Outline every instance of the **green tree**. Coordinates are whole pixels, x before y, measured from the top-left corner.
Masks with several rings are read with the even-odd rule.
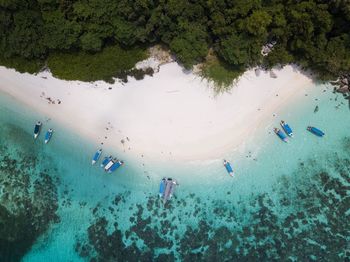
[[[85,51],[94,51],[92,52],[100,51],[102,46],[102,40],[95,34],[87,32],[80,37],[81,45],[82,49]]]
[[[133,1],[125,0],[1,0],[0,5],[0,58],[8,64],[18,65],[27,58],[39,61],[31,66],[32,70],[42,63],[50,53],[74,53],[88,52],[97,54],[110,44],[119,44],[130,49],[157,43],[167,45],[185,67],[189,68],[195,63],[202,61],[210,48],[225,62],[225,70],[216,70],[224,73],[231,68],[242,68],[263,63],[266,67],[293,62],[328,76],[347,70],[350,53],[349,39],[350,35],[350,6],[347,0],[237,0],[233,1],[221,0],[173,0],[161,1],[137,0]],[[269,56],[262,59],[260,52],[262,45],[272,40],[276,40],[277,44]],[[10,64],[8,58],[13,58],[17,61]]]
[[[45,54],[46,51],[43,42],[43,35],[44,31],[40,13],[36,11],[29,10],[23,11],[25,10],[13,13],[13,26],[8,36],[7,48],[9,46],[9,53],[14,55],[18,55],[22,56],[26,58],[41,57]]]
[[[201,61],[207,55],[208,51],[208,46],[206,38],[208,37],[207,33],[201,25],[197,25],[193,24],[194,25],[188,25],[187,31],[183,33],[176,37],[171,41],[169,45],[171,49],[176,55],[180,62],[187,68],[191,68],[193,64]]]
[[[236,66],[241,66],[239,67],[246,66],[255,65],[259,59],[260,55],[260,47],[259,43],[255,41],[253,43],[250,39],[243,35],[231,35],[226,39],[222,40],[219,45],[218,53],[220,57],[230,64]]]
[[[78,23],[74,21],[70,21],[66,19],[64,14],[58,10],[54,11],[41,12],[42,14],[44,25],[44,38],[43,40],[46,46],[50,49],[64,49],[62,50],[73,48],[71,47],[77,46],[78,38],[82,30],[82,26]]]
[[[242,31],[243,31],[245,27],[246,29],[249,33],[253,35],[261,38],[265,38],[268,34],[267,29],[268,31],[267,27],[271,24],[272,20],[271,16],[265,11],[259,10],[255,10],[245,21],[245,25]]]

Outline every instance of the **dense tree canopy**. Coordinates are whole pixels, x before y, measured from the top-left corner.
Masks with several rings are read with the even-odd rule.
[[[0,56],[7,59],[14,57],[30,59],[45,59],[52,53],[84,51],[90,53],[100,52],[106,46],[116,44],[127,48],[161,43],[169,47],[183,65],[188,68],[204,59],[211,47],[219,58],[229,65],[240,69],[257,65],[271,66],[293,62],[314,70],[324,77],[332,77],[344,71],[350,71],[350,5],[349,0],[173,0],[0,0]],[[265,59],[260,55],[261,46],[272,40],[278,42],[270,54]]]

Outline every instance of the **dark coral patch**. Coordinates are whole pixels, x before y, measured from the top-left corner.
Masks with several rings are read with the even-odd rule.
[[[49,175],[50,170],[46,170],[39,167],[41,163],[34,150],[28,150],[31,148],[29,143],[23,143],[20,147],[16,149],[11,146],[11,152],[8,146],[4,145],[0,145],[0,183],[1,187],[0,200],[0,261],[18,261],[31,247],[39,236],[45,233],[48,229],[51,223],[58,223],[59,219],[56,213],[58,206],[58,198],[56,185],[57,181],[53,179],[54,175]],[[20,137],[25,137],[25,133],[18,129],[14,129],[10,138],[16,134]]]
[[[235,206],[228,199],[224,200],[201,198],[193,193],[180,199],[174,199],[166,206],[162,206],[157,198],[151,196],[143,203],[137,204],[133,215],[129,217],[130,227],[124,232],[116,226],[111,233],[107,233],[108,224],[115,222],[102,217],[97,217],[89,228],[87,236],[78,249],[81,255],[85,255],[85,250],[90,250],[89,257],[97,261],[196,261],[288,261],[292,258],[298,261],[344,261],[348,255],[348,244],[350,232],[349,213],[350,201],[349,168],[350,149],[346,157],[335,154],[327,156],[327,170],[322,165],[322,159],[311,159],[300,164],[297,170],[289,176],[281,176],[276,184],[272,186],[273,197],[267,193],[252,195],[247,199],[238,201]],[[126,197],[119,194],[113,204],[119,203]]]

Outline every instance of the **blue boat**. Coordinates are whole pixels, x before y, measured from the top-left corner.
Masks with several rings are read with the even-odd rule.
[[[94,155],[92,159],[92,165],[94,165],[99,159],[102,153],[102,149],[99,149]]]
[[[111,155],[109,156],[104,158],[100,166],[103,168],[112,160],[112,156]]]
[[[36,139],[40,133],[41,128],[42,124],[39,120],[35,125],[34,130],[34,139]]]
[[[227,172],[228,172],[229,175],[233,177],[234,175],[234,173],[230,164],[228,161],[224,160],[223,163],[224,167],[225,167]]]
[[[45,136],[45,144],[47,144],[50,140],[52,137],[53,131],[54,130],[50,128],[46,133]]]
[[[163,178],[161,182],[159,195],[163,200],[164,205],[167,201],[171,199],[175,191],[176,186],[178,185],[177,181],[172,179],[173,178]]]
[[[115,161],[113,165],[109,168],[108,173],[112,173],[113,172],[117,169],[124,164],[124,162],[119,160],[118,160],[116,161]]]
[[[287,142],[288,142],[288,138],[287,137],[280,129],[276,128],[274,128],[274,131],[276,134],[282,141]]]
[[[166,186],[166,179],[165,177],[161,180],[160,184],[159,193],[159,197],[162,197]]]
[[[282,120],[280,124],[281,124],[281,126],[285,132],[288,136],[293,137],[293,132],[289,125]]]
[[[322,137],[326,134],[325,133],[319,129],[315,127],[308,126],[307,129],[309,131],[317,136]]]

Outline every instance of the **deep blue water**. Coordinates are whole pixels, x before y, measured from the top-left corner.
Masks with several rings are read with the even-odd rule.
[[[131,159],[124,159],[127,164],[111,176],[90,164],[96,146],[41,115],[31,111],[7,96],[0,95],[0,186],[0,261],[215,261],[343,261],[350,256],[349,195],[350,177],[350,112],[347,101],[324,86],[316,86],[312,92],[273,117],[240,149],[234,149],[226,155],[233,165],[236,174],[234,178],[229,177],[222,166],[221,159],[209,161],[179,164],[165,163],[141,163]],[[166,206],[162,205],[157,197],[159,180],[164,176],[175,177],[180,183],[175,196]],[[282,143],[271,131],[281,118],[288,120],[294,129],[295,137],[287,144]],[[52,126],[55,130],[52,141],[46,146],[43,142],[43,133],[36,142],[32,138],[33,125],[38,118],[44,122],[43,131]],[[325,138],[318,138],[305,130],[310,123],[327,132]],[[109,148],[104,148],[105,154],[109,154]],[[123,152],[113,152],[123,157]]]

